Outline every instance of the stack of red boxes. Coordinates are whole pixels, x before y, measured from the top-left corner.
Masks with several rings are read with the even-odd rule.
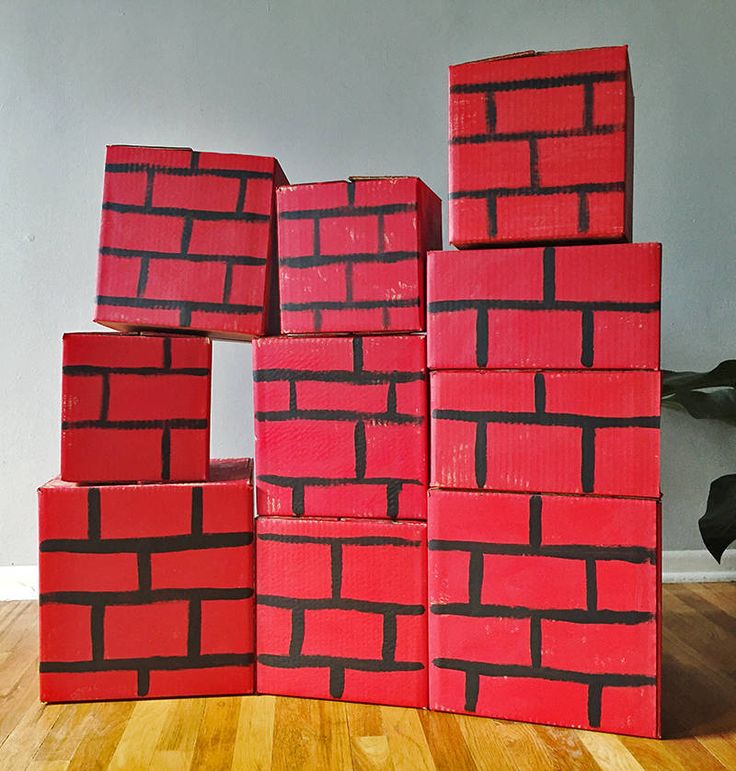
[[[259,692],[413,706],[427,706],[427,609],[426,494],[428,479],[428,443],[424,284],[426,251],[441,247],[441,201],[417,178],[355,178],[345,181],[283,187],[277,193],[282,337],[261,338],[254,343],[254,386],[256,433],[257,565],[257,675]]]
[[[659,372],[660,245],[630,244],[633,104],[626,47],[487,59],[450,67],[450,241],[473,251],[429,253],[428,260],[428,360],[431,373],[431,490],[429,496],[430,708],[652,736],[659,734],[660,633]]]
[[[286,181],[275,159],[168,148],[108,147],[99,258],[97,321],[126,333],[69,333],[63,343],[61,476],[39,490],[41,699],[48,702],[254,692],[254,572],[252,464],[249,459],[209,461],[211,337],[249,338],[266,332],[271,265],[275,260],[275,186]]]
[[[659,360],[660,245],[631,244],[633,101],[626,47],[524,55],[461,64],[450,69],[450,241],[465,251],[442,251],[440,200],[417,177],[385,177],[289,186],[275,159],[158,148],[109,147],[106,166],[96,318],[117,333],[76,333],[64,337],[61,476],[40,489],[41,698],[50,701],[242,693],[267,693],[394,704],[652,736],[659,735],[660,643]],[[254,527],[251,461],[209,461],[211,338],[253,339],[257,520]]]

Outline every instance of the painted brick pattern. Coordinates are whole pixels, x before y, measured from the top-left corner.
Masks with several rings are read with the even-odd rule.
[[[463,247],[497,243],[552,242],[575,240],[629,240],[631,232],[631,189],[633,162],[633,103],[626,46],[508,57],[450,66],[449,130],[450,208],[450,243]]]
[[[396,523],[372,520],[333,520],[270,518],[257,518],[257,676],[259,693],[266,693],[420,707],[427,705],[427,576],[426,523],[413,522]]]
[[[434,709],[648,736],[659,736],[661,587],[659,569],[660,512],[657,500],[432,490],[429,498],[430,708]]]
[[[286,333],[372,332],[423,331],[425,322],[424,285],[426,250],[442,248],[441,201],[421,180],[411,177],[373,178],[283,187],[277,193],[279,232],[279,273],[282,331]]]
[[[451,488],[574,493],[652,497],[659,497],[659,446],[660,374],[652,371],[455,371],[431,372],[431,486]]]
[[[40,567],[40,663],[41,699],[48,702],[250,693],[254,684],[253,513],[252,461],[213,461],[209,483],[193,484],[81,486],[56,479],[39,490]]]
[[[258,514],[267,515],[383,517],[406,519],[426,518],[426,489],[428,476],[426,362],[424,337],[415,335],[386,336],[265,338],[254,341],[254,385]]]
[[[270,282],[275,283],[275,187],[287,181],[275,158],[200,152],[184,149],[111,146],[107,149],[99,256],[96,322],[119,329],[182,329],[203,332],[215,337],[248,339],[266,333]]]
[[[430,369],[516,369],[533,368],[556,369],[659,369],[661,247],[660,243],[479,250],[465,251],[460,260],[456,252],[429,252],[428,261],[428,362]]]
[[[130,335],[111,333],[71,333],[63,337],[61,478],[73,482],[204,481],[208,471],[211,367],[211,344],[207,338],[157,335]]]

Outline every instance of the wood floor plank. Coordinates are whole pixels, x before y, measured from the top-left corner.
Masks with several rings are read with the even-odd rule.
[[[708,752],[718,760],[725,768],[732,769],[736,769],[736,736],[732,735],[698,737],[697,741],[708,750]]]
[[[390,751],[390,755],[394,768],[398,771],[405,769],[415,769],[423,771],[436,768],[421,722],[417,714],[417,710],[400,707],[382,707],[380,709],[383,729],[387,738]]]
[[[350,738],[344,702],[319,701],[320,736],[325,756],[325,768],[334,768],[349,769],[353,768]]]
[[[90,714],[94,705],[87,703],[66,705],[58,710],[58,716],[34,755],[32,760],[41,762],[62,761],[69,762],[80,744],[84,735],[91,730]]]
[[[589,731],[578,731],[577,736],[578,740],[582,743],[600,768],[609,771],[642,771],[642,767],[617,736]]]
[[[19,720],[0,747],[0,769],[22,769],[29,766],[38,749],[59,717],[62,707],[54,705],[45,705],[39,702],[35,698],[24,713],[18,715]]]
[[[670,771],[691,771],[695,768],[699,771],[722,771],[725,767],[704,747],[695,739],[674,739],[663,741],[656,741],[635,737],[622,737],[621,741],[628,750],[645,769],[660,768]]]
[[[313,769],[339,767],[330,765],[330,749],[323,741],[322,709],[320,700],[313,700],[289,698],[279,698],[276,704],[273,741],[273,769]]]
[[[125,769],[125,771],[137,771],[141,769],[147,769],[150,765],[170,708],[170,702],[165,700],[137,701],[109,762],[109,769]]]
[[[388,737],[384,732],[381,715],[381,708],[376,705],[359,704],[347,702],[345,706],[345,713],[350,737],[352,761],[355,771],[393,771],[394,767]]]
[[[8,695],[0,698],[1,707],[0,712],[0,750],[8,736],[17,726],[25,714],[39,704],[38,697],[38,672],[37,661],[34,656],[18,676],[13,688]]]
[[[26,767],[27,771],[66,771],[68,765],[66,761],[62,760],[34,760]]]
[[[593,757],[579,739],[576,731],[571,729],[540,725],[534,726],[525,726],[536,734],[546,750],[546,755],[552,758],[551,768],[560,768],[572,764],[575,769],[581,769],[585,771],[598,769],[598,765]],[[531,765],[530,768],[545,767],[546,757],[538,761],[544,765]]]
[[[136,705],[132,700],[121,702],[103,702],[94,705],[90,716],[91,730],[85,733],[70,761],[69,766],[70,771],[87,771],[93,769],[106,769],[109,765]]]
[[[371,704],[362,704],[346,702],[346,715],[348,722],[351,737],[368,737],[384,735],[382,718],[380,706]]]
[[[467,716],[457,716],[458,723],[476,767],[482,771],[489,771],[505,769],[554,768],[554,756],[549,753],[540,737],[537,727],[486,718]],[[522,734],[526,740],[524,748],[520,752],[520,745]]]
[[[691,584],[664,586],[663,673],[663,742],[645,739],[393,707],[263,696],[58,705],[42,705],[38,700],[37,643],[37,604],[33,602],[0,602],[0,769],[134,769],[239,768],[269,771],[300,769],[349,769],[357,771],[433,769],[608,769],[620,771],[736,768],[736,584]]]
[[[22,614],[33,615],[32,610],[32,603],[25,603],[21,601],[6,601],[0,603],[0,653],[6,648],[5,642],[8,631],[13,631],[17,626],[17,619]]]
[[[239,716],[232,763],[232,769],[251,769],[255,771],[269,771],[272,767],[273,738],[274,728],[276,697],[272,696],[255,696],[241,699]]]
[[[433,758],[438,771],[463,771],[467,769],[473,771],[477,768],[459,725],[457,716],[450,713],[444,713],[426,710],[421,710],[418,714]]]
[[[205,709],[206,701],[200,697],[191,699],[176,699],[171,701],[151,763],[152,768],[173,769],[189,768],[193,760],[196,742]]]
[[[197,734],[191,768],[205,771],[212,769],[226,769],[231,767],[238,726],[240,707],[240,699],[236,697],[212,697],[204,700],[205,704],[204,711]]]
[[[37,625],[33,610],[29,609],[15,617],[13,626],[6,630],[0,642],[0,698],[5,698],[14,690],[20,676],[28,665],[37,659],[38,644],[36,635]]]

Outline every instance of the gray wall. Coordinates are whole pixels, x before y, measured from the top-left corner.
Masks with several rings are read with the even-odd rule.
[[[60,340],[64,330],[91,330],[104,144],[111,143],[182,145],[202,149],[277,155],[293,182],[340,178],[353,174],[417,174],[446,198],[446,65],[527,48],[540,50],[629,43],[637,103],[635,238],[665,244],[663,362],[667,368],[708,368],[734,352],[735,241],[733,228],[736,104],[734,96],[736,2],[677,0],[580,1],[548,0],[419,0],[208,2],[0,0],[0,302],[6,322],[1,340],[2,362],[0,565],[35,563],[35,487],[58,472]],[[665,548],[699,548],[696,524],[712,476],[736,470],[733,429],[690,421],[676,414],[664,420]],[[251,453],[249,346],[241,344],[216,344],[213,451],[217,455]]]

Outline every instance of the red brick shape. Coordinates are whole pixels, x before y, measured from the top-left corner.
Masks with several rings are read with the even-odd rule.
[[[259,517],[257,521],[257,680],[259,693],[266,693],[418,707],[427,705],[426,523],[394,522],[370,520],[332,520]]]
[[[423,331],[425,322],[424,281],[426,250],[442,248],[441,200],[420,180],[413,177],[387,177],[383,178],[353,178],[349,180],[283,187],[277,193],[279,240],[279,273],[282,333],[388,332]]]
[[[659,369],[661,244],[655,243],[500,249],[432,252],[428,253],[428,365],[430,369],[517,369],[534,368],[557,369]]]
[[[288,182],[275,158],[192,151],[184,148],[107,147],[98,268],[97,322],[122,331],[141,329],[181,329],[202,332],[217,338],[249,339],[267,332],[268,323],[270,294],[276,283],[275,187]]]
[[[449,71],[449,120],[450,242],[460,248],[506,243],[554,243],[566,241],[625,241],[631,238],[633,153],[633,97],[626,46],[547,53],[528,53],[452,65]]]
[[[431,437],[431,486],[459,489],[484,489],[562,493],[593,493],[601,495],[659,497],[659,447],[660,373],[655,371],[457,371],[433,371],[430,376]]]
[[[259,515],[285,515],[329,517],[388,517],[394,519],[424,519],[426,515],[426,492],[428,469],[425,337],[414,335],[387,336],[263,338],[254,342],[253,353],[257,482],[257,506]]]
[[[213,460],[208,483],[194,484],[112,485],[86,487],[56,479],[39,489],[40,573],[40,661],[41,701],[51,702],[248,693],[254,692],[254,566],[252,461],[246,460]],[[228,518],[229,528],[217,526]]]
[[[658,500],[436,490],[429,493],[428,529],[429,545],[429,591],[430,709],[648,736],[659,736],[661,590],[660,579],[660,505]],[[560,533],[560,521],[571,522],[567,538]],[[518,520],[525,509],[526,528],[522,533]],[[576,532],[574,523],[590,523]]]
[[[73,482],[125,482],[200,481],[206,479],[209,461],[209,434],[211,367],[211,343],[206,337],[196,337],[102,333],[69,333],[63,339],[61,478]]]

